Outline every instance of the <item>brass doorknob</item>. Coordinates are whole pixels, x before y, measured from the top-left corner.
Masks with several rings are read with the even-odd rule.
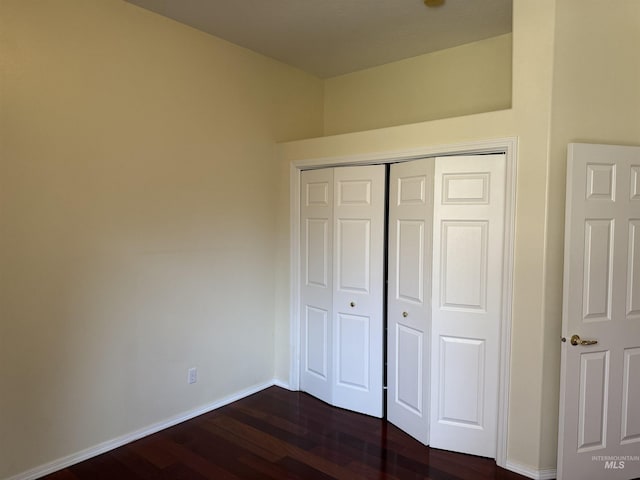
[[[352,301],[351,303],[350,301],[350,307],[355,307],[356,305],[356,303]]]
[[[598,341],[596,340],[582,340],[579,335],[575,334],[571,337],[570,341],[571,345],[575,346],[580,345],[586,346],[587,345],[594,345],[598,343]]]
[[[405,317],[407,317],[408,316],[408,312],[404,311],[403,313],[402,311],[402,316]]]

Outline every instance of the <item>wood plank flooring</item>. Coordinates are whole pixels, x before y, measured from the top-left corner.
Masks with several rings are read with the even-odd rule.
[[[395,479],[468,480],[523,480],[527,478],[497,467],[493,460],[427,448],[385,421],[331,407],[307,394],[271,387],[261,392],[181,424],[45,477],[49,480],[95,480],[110,479],[181,480],[284,479],[317,480],[342,479],[348,480]]]

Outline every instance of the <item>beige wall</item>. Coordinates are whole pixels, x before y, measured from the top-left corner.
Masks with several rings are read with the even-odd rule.
[[[323,82],[311,76],[118,0],[0,0],[0,315],[0,479],[16,474],[271,380],[274,374],[274,325],[276,218],[275,141],[321,135]],[[187,368],[199,367],[199,383],[187,386]]]
[[[513,36],[513,108],[505,110],[309,140],[285,143],[280,146],[281,167],[281,182],[286,183],[287,165],[292,161],[313,158],[337,157],[416,148],[514,136],[518,136],[518,158],[515,278],[513,308],[513,343],[509,422],[508,458],[511,463],[532,471],[555,467],[555,455],[551,455],[542,445],[554,440],[550,431],[544,431],[547,420],[542,399],[549,381],[543,377],[545,309],[544,296],[545,274],[545,241],[548,155],[551,109],[555,0],[532,2],[528,0],[515,0]],[[289,297],[283,294],[278,301],[276,352],[282,358],[276,362],[278,378],[288,379],[288,315]],[[281,199],[279,219],[281,226],[288,223],[288,204]],[[280,254],[283,259],[289,250],[283,234],[280,245]],[[287,267],[281,267],[280,278],[285,278],[288,272]]]
[[[500,36],[332,78],[325,80],[325,135],[331,135],[499,110],[511,108],[512,54],[512,34],[505,34]]]
[[[640,145],[640,56],[637,49],[640,44],[640,3],[636,0],[617,0],[607,5],[595,0],[559,0],[557,8],[553,95],[553,108],[550,153],[548,215],[546,250],[547,279],[545,289],[545,348],[544,361],[545,389],[543,393],[543,407],[546,417],[543,427],[543,438],[550,439],[543,444],[543,457],[552,458],[556,455],[558,393],[562,304],[562,277],[567,143],[574,142]]]

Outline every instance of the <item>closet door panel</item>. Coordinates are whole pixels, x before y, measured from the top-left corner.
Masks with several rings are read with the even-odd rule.
[[[301,283],[300,287],[301,301],[301,389],[329,403],[332,403],[332,390],[333,376],[332,365],[333,348],[332,344],[333,328],[333,168],[301,172]]]
[[[505,155],[498,154],[436,158],[434,179],[433,292],[431,353],[432,366],[430,440],[432,447],[495,458],[498,398],[500,334],[502,316],[504,219],[505,209]]]
[[[429,357],[431,302],[431,248],[433,205],[433,159],[421,159],[392,165],[390,171],[388,261],[388,328],[387,333],[388,365],[387,414],[389,421],[425,444],[429,444],[429,376],[430,364]]]
[[[333,307],[334,381],[334,405],[378,417],[383,417],[383,283],[385,182],[385,166],[337,167],[334,171],[334,231],[333,280],[334,284]]]

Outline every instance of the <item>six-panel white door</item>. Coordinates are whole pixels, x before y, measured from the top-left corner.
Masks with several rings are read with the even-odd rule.
[[[502,315],[504,220],[505,204],[505,154],[446,157],[436,158],[434,191],[433,282],[431,349],[431,387],[430,442],[432,447],[495,458],[496,450],[498,380],[500,343],[499,338]]]
[[[564,286],[561,365],[558,478],[564,480],[627,479],[640,478],[640,147],[571,144],[568,153]]]
[[[431,250],[433,214],[433,180],[434,158],[427,158],[391,165],[389,186],[388,289],[387,316],[388,320],[387,341],[388,360],[387,415],[388,420],[424,444],[429,444],[429,403],[430,361],[429,357],[431,316]]]
[[[378,417],[383,415],[383,294],[385,208],[385,166],[379,165],[305,171],[301,176],[301,389],[333,405]]]

